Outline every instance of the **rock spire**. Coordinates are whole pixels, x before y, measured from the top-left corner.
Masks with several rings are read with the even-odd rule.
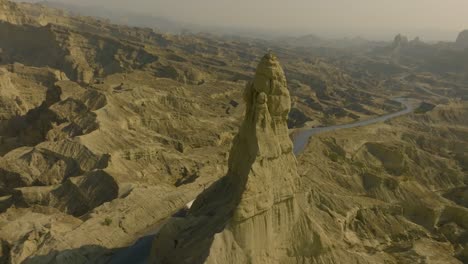
[[[298,218],[299,209],[295,197],[299,179],[291,141],[288,134],[287,119],[291,106],[285,75],[276,56],[269,52],[260,61],[254,79],[246,87],[244,97],[247,106],[244,120],[234,141],[230,154],[227,175],[209,188],[196,199],[188,215],[184,218],[175,218],[165,225],[156,237],[152,249],[152,263],[176,264],[215,263],[276,263],[287,255],[286,250],[294,246],[290,238]]]

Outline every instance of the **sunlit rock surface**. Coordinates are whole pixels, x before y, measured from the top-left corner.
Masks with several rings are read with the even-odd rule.
[[[283,71],[275,55],[267,54],[262,58],[253,81],[248,84],[244,94],[247,107],[244,121],[235,139],[230,153],[228,174],[209,188],[198,197],[186,218],[175,219],[164,226],[154,241],[151,263],[269,263],[284,262],[302,253],[306,243],[310,254],[318,256],[322,252],[323,242],[309,228],[314,225],[304,214],[297,200],[297,189],[299,182],[295,157],[292,151],[292,143],[288,136],[287,117],[290,110],[290,98]]]

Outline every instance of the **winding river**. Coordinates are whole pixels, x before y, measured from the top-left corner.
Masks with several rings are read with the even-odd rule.
[[[413,99],[403,98],[392,99],[404,105],[405,109],[400,111],[389,114],[366,120],[346,124],[323,127],[308,128],[298,129],[293,137],[294,147],[294,153],[297,155],[301,153],[306,147],[310,137],[316,134],[343,129],[350,128],[360,127],[370,125],[375,123],[382,122],[403,115],[407,114],[414,111],[416,103],[416,100]]]
[[[309,142],[310,137],[317,134],[332,131],[349,128],[361,127],[388,120],[400,116],[413,112],[417,103],[414,99],[402,98],[397,98],[392,100],[394,100],[404,105],[405,109],[397,112],[385,115],[370,119],[347,124],[329,126],[325,127],[306,128],[298,129],[293,136],[294,146],[294,153],[297,155],[303,151]],[[148,259],[153,239],[157,231],[156,229],[153,233],[143,237],[136,241],[136,243],[129,247],[121,249],[115,252],[110,262],[112,264],[126,264],[130,263],[135,264],[146,264]]]

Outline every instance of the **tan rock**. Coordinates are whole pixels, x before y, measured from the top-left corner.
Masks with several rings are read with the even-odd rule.
[[[31,20],[26,17],[26,16],[17,5],[16,3],[5,0],[0,0],[0,21],[2,21],[14,24],[21,24],[31,22]]]
[[[299,180],[291,141],[288,136],[287,115],[290,109],[290,99],[285,77],[277,58],[271,53],[264,56],[259,65],[254,80],[246,86],[245,97],[247,108],[244,121],[235,139],[230,153],[228,174],[204,192],[198,196],[186,218],[175,219],[166,224],[154,240],[151,263],[278,263],[281,259],[286,260],[290,254],[295,254],[294,247],[305,240],[292,237],[297,228],[308,228],[308,218],[303,218],[295,195]],[[319,238],[306,242],[312,244],[322,244]],[[320,254],[322,250],[316,250],[314,254]]]

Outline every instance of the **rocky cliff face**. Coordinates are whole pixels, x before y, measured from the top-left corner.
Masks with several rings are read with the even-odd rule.
[[[4,0],[0,0],[0,21],[4,21],[13,24],[21,24],[30,22],[30,21],[15,3],[8,1]]]
[[[307,227],[300,223],[300,210],[295,196],[299,178],[297,173],[296,162],[287,128],[287,116],[290,110],[290,98],[282,68],[273,54],[266,54],[260,62],[254,80],[248,84],[245,90],[245,99],[247,106],[245,118],[231,149],[229,161],[229,170],[226,176],[209,188],[198,197],[187,217],[173,220],[165,226],[154,241],[151,263],[275,263],[280,259],[287,259],[291,254],[295,254],[294,241],[301,240],[293,237],[298,228]],[[309,243],[314,244],[313,238]]]

